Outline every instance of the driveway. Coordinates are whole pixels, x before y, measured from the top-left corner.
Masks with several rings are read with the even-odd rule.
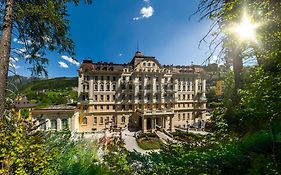
[[[150,152],[156,151],[158,150],[144,150],[139,147],[136,141],[136,138],[134,136],[135,132],[130,131],[126,129],[127,130],[122,131],[122,137],[124,140],[125,144],[125,148],[129,151],[133,152],[134,151],[144,154],[146,154]]]

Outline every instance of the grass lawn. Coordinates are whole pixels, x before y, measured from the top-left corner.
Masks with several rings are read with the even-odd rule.
[[[160,149],[160,147],[162,143],[158,137],[141,137],[143,138],[139,138],[138,137],[137,142],[140,148],[144,149],[145,150]]]

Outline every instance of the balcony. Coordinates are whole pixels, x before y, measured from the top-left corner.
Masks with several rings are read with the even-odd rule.
[[[151,110],[147,110],[137,109],[137,113],[138,112],[144,115],[174,115],[174,110],[172,109],[165,109],[157,110],[159,109],[155,110],[157,109]]]

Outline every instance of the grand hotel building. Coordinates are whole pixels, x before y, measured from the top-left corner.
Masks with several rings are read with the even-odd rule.
[[[139,129],[144,132],[161,128],[172,131],[177,127],[186,127],[188,122],[191,126],[195,118],[205,118],[206,106],[205,90],[206,82],[203,69],[199,66],[169,66],[161,65],[153,56],[145,56],[139,51],[137,51],[131,61],[126,64],[122,64],[106,63],[102,62],[94,63],[90,60],[84,60],[81,66],[78,70],[78,93],[77,116],[79,123],[76,130],[80,132],[89,132],[98,131],[112,127],[124,128],[125,127]]]

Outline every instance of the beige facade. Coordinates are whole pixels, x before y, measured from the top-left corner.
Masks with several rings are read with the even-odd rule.
[[[46,108],[37,109],[33,109],[31,112],[32,116],[32,119],[37,121],[37,124],[40,124],[39,130],[50,130],[59,131],[65,129],[69,129],[72,131],[78,131],[79,127],[78,118],[78,114],[75,109],[76,109],[76,107],[63,105],[57,105],[59,106],[54,106]]]
[[[173,131],[175,127],[186,127],[187,123],[192,124],[195,118],[205,119],[206,105],[205,91],[206,83],[203,69],[199,66],[169,66],[161,65],[154,57],[144,56],[139,50],[128,64],[119,64],[99,62],[95,63],[89,60],[84,60],[81,66],[78,70],[78,102],[77,106],[79,122],[79,132],[90,132],[103,130],[107,128],[122,128],[127,127],[141,130],[145,132],[149,130],[154,130],[157,128],[162,128],[168,130]]]

